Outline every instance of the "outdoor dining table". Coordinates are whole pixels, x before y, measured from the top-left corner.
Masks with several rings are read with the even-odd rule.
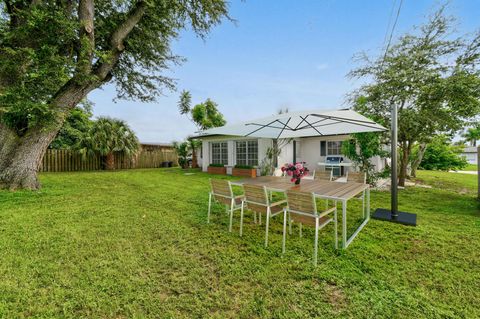
[[[288,177],[262,176],[261,177],[244,179],[230,182],[234,185],[250,184],[264,186],[270,191],[277,192],[284,192],[290,190],[313,193],[315,197],[322,199],[327,199],[342,203],[342,247],[346,249],[353,240],[368,222],[370,218],[370,188],[368,184],[352,182],[340,182],[320,180],[302,180],[299,185],[292,183]],[[363,217],[363,221],[350,237],[347,238],[347,201],[366,191],[366,213]],[[335,243],[335,247],[338,247],[338,243]]]

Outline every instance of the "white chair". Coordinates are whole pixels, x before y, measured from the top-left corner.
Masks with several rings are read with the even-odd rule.
[[[318,211],[314,194],[312,193],[292,191],[286,191],[287,202],[287,206],[284,210],[283,238],[282,247],[282,253],[285,253],[286,232],[287,222],[287,214],[289,214],[289,219],[294,222],[299,222],[300,236],[302,236],[302,224],[310,225],[315,227],[314,251],[313,258],[313,262],[315,266],[317,265],[318,245],[318,231],[331,222],[334,221],[334,243],[336,250],[338,247],[337,220],[337,209],[336,201],[334,207],[321,212]],[[333,213],[333,218],[329,216]]]
[[[315,178],[316,170],[313,170],[312,172],[307,175],[303,177],[303,179],[310,180],[314,180]]]
[[[366,174],[363,172],[353,172],[349,173],[347,170],[346,177],[346,182],[355,182],[359,183],[366,184]],[[360,196],[354,197],[354,199],[361,200],[362,202],[362,212],[364,219],[365,217],[365,189]]]
[[[209,201],[207,219],[208,224],[210,220],[211,207],[212,203],[212,198],[216,200],[216,201],[225,205],[226,212],[229,213],[229,232],[232,232],[233,214],[234,210],[240,210],[243,197],[243,195],[234,196],[230,181],[218,179],[210,179],[211,187],[211,191],[209,194]]]

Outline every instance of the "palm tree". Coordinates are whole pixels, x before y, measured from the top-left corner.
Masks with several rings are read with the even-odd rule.
[[[476,146],[476,142],[480,139],[480,126],[476,127],[469,128],[465,134],[463,134],[463,138],[464,137],[466,142],[469,142],[471,146]]]
[[[88,133],[82,141],[80,149],[84,152],[96,152],[105,157],[105,166],[107,170],[111,170],[115,168],[115,161],[114,152],[122,152],[130,157],[137,152],[139,148],[139,142],[134,132],[130,128],[127,123],[121,120],[107,117],[99,117],[93,124]]]

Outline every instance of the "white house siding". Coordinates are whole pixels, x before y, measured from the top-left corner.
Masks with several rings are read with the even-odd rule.
[[[320,141],[343,141],[348,140],[349,135],[342,135],[340,136],[331,136],[303,138],[295,139],[297,145],[296,148],[297,152],[296,157],[296,161],[304,161],[310,170],[322,171],[326,167],[317,165],[320,162],[325,162],[325,157],[320,155]],[[252,138],[244,137],[220,136],[206,137],[202,138],[202,152],[198,162],[203,171],[207,171],[210,162],[211,154],[211,150],[210,143],[217,142],[227,141],[228,145],[228,158],[227,173],[231,173],[232,167],[236,165],[236,141],[245,140],[252,140]],[[280,140],[281,151],[278,160],[278,166],[280,167],[287,163],[293,162],[293,141]],[[272,139],[266,139],[258,138],[258,160],[259,166],[265,157],[267,149],[273,145]],[[375,157],[370,160],[375,166],[377,171],[383,170],[384,166],[384,160],[379,157]],[[344,162],[348,163],[351,162],[348,158],[344,157]],[[327,147],[327,155],[329,155]]]
[[[461,153],[461,156],[465,157],[466,160],[471,164],[477,164],[477,147],[466,147],[463,153]]]

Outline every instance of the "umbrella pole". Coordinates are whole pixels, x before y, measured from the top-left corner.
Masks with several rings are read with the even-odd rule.
[[[413,226],[416,226],[416,214],[398,211],[398,184],[397,157],[398,135],[398,111],[397,106],[393,103],[391,110],[391,210],[380,208],[376,209],[371,218],[375,219]]]
[[[398,216],[398,183],[397,156],[398,134],[398,111],[396,105],[393,103],[391,111],[391,215],[392,219],[396,219]]]

